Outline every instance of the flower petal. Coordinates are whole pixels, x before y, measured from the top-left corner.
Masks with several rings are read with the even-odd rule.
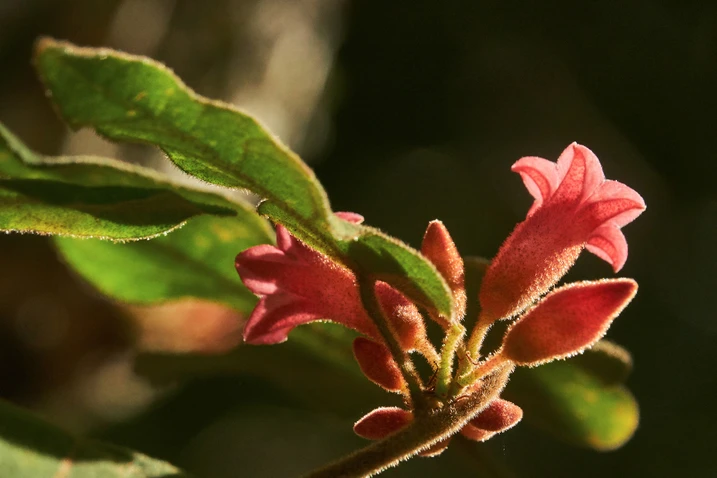
[[[384,345],[362,337],[357,337],[353,343],[353,349],[354,355],[364,375],[378,385],[389,391],[398,392],[404,390],[405,384],[399,368],[393,359],[388,348]]]
[[[289,332],[297,326],[321,319],[320,315],[310,313],[306,303],[299,299],[295,299],[287,295],[278,295],[274,294],[261,299],[252,313],[245,326],[243,333],[244,341],[250,344],[274,344],[286,341]]]
[[[646,206],[644,200],[637,192],[625,185],[617,181],[605,181],[600,187],[588,200],[581,210],[580,215],[588,217],[592,223],[598,226],[609,220],[618,226],[621,227],[631,222],[645,210]]]
[[[623,267],[628,255],[628,246],[625,237],[617,225],[608,223],[595,230],[586,245],[587,250],[609,263],[613,268],[616,273]]]
[[[535,200],[527,215],[528,217],[547,200],[551,197],[559,185],[557,168],[555,163],[539,157],[523,157],[511,166],[511,170],[520,174],[526,188]]]
[[[271,245],[264,244],[252,247],[237,255],[235,262],[235,266],[245,286],[254,293],[260,295],[267,295],[275,293],[278,289],[276,277],[269,273],[268,270],[275,270],[274,265],[277,267],[286,267],[290,266],[291,262],[282,251]]]
[[[362,224],[364,221],[364,217],[358,213],[350,212],[335,212],[334,214],[338,217],[346,221],[356,224]]]
[[[567,357],[581,352],[592,345],[604,335],[612,322],[633,298],[637,291],[637,283],[631,279],[615,279],[613,280],[589,281],[570,284],[553,291],[511,326],[505,334],[503,345],[499,353],[516,364],[532,366]]]
[[[376,440],[381,439],[407,426],[413,419],[413,414],[409,411],[396,407],[379,407],[366,415],[354,424],[353,431],[360,436],[372,440]]]
[[[605,178],[602,168],[598,159],[592,151],[586,147],[573,142],[566,148],[557,161],[558,177],[560,184],[553,196],[553,201],[560,202],[581,202],[591,196],[598,187],[604,182]]]

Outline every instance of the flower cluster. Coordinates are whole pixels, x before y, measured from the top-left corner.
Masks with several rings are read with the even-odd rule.
[[[464,327],[454,325],[465,315],[467,299],[464,282],[464,262],[444,225],[438,221],[430,222],[420,250],[442,276],[453,294],[455,317],[432,317],[442,326],[447,337],[439,354],[428,339],[422,315],[413,303],[387,283],[376,281],[373,292],[391,337],[385,337],[363,303],[355,272],[300,242],[281,226],[277,226],[277,246],[263,245],[251,248],[237,256],[236,266],[243,283],[261,299],[243,329],[246,343],[269,344],[285,341],[292,328],[312,321],[328,320],[348,326],[361,334],[354,342],[353,351],[360,368],[370,380],[388,390],[403,395],[406,408],[384,407],[374,410],[355,423],[354,432],[368,439],[382,439],[414,422],[417,404],[408,381],[418,380],[421,392],[438,408],[480,389],[485,378],[501,367],[534,366],[582,352],[602,337],[611,323],[636,294],[637,284],[629,278],[574,283],[553,289],[585,248],[610,264],[617,273],[627,259],[627,244],[620,228],[635,219],[646,207],[637,192],[618,182],[606,180],[597,157],[587,148],[574,143],[567,147],[555,163],[536,157],[524,157],[512,165],[535,200],[524,221],[518,224],[487,268],[479,294],[480,314],[468,341],[463,338]],[[467,438],[481,442],[515,425],[522,417],[520,406],[496,397],[462,427],[460,433]],[[423,355],[436,373],[448,370],[449,383],[444,394],[438,394],[432,381],[424,385],[405,361],[413,352]],[[490,325],[500,319],[514,319],[504,336],[501,348],[488,357],[481,357],[481,344]],[[450,437],[442,439],[421,453],[428,457],[439,453],[448,445]],[[358,223],[364,219],[354,213],[336,213],[343,219]],[[454,354],[460,366],[452,372]]]

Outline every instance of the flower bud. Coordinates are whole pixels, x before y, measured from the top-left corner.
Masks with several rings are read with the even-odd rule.
[[[509,328],[504,338],[501,354],[518,365],[534,366],[580,353],[598,341],[605,333],[612,322],[634,297],[637,291],[637,284],[633,279],[622,279],[588,281],[570,284],[555,290],[548,295]]]
[[[454,302],[455,316],[459,319],[465,315],[466,297],[464,280],[464,263],[446,227],[441,221],[436,220],[430,222],[425,233],[422,244],[421,251],[436,267],[446,281],[454,296]]]
[[[522,419],[523,413],[522,409],[513,403],[503,399],[498,398],[493,401],[477,416],[467,424],[461,431],[465,437],[475,441],[485,441],[496,434],[507,430],[513,427]]]
[[[380,407],[372,411],[356,422],[353,429],[356,434],[364,438],[375,440],[381,439],[407,426],[413,419],[413,414],[409,411],[396,407]]]
[[[405,388],[405,384],[399,368],[391,356],[390,352],[386,346],[362,337],[357,337],[353,343],[353,349],[354,355],[364,375],[378,385],[389,391],[396,392],[400,392]]]

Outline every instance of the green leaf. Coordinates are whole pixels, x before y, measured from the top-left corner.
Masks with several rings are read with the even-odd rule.
[[[607,340],[600,340],[592,347],[583,353],[572,358],[570,360],[599,379],[606,385],[614,385],[624,383],[632,371],[632,359],[630,353],[626,349],[615,343]]]
[[[43,422],[27,412],[0,400],[0,476],[18,478],[48,478],[61,476],[71,478],[120,477],[145,478],[154,477],[173,478],[188,477],[188,475],[169,464],[126,449],[89,440],[79,439],[49,424]]]
[[[201,97],[191,90],[165,66],[146,58],[129,55],[106,49],[79,48],[68,43],[43,38],[37,44],[35,62],[41,77],[64,119],[74,128],[89,126],[111,140],[149,143],[159,146],[181,169],[206,181],[228,187],[249,189],[265,199],[258,211],[288,228],[291,233],[311,246],[343,262],[354,270],[371,272],[398,288],[414,300],[449,316],[452,308],[451,294],[443,279],[432,264],[410,247],[371,228],[350,224],[335,217],[331,212],[325,192],[310,169],[254,119],[229,105]]]
[[[176,228],[189,219],[203,214],[234,215],[238,205],[217,194],[199,191],[177,185],[154,171],[110,159],[84,156],[50,158],[33,153],[0,124],[0,230],[81,237],[95,237],[118,240],[129,240],[152,237]]]
[[[38,42],[35,59],[38,70],[65,120],[74,128],[91,126],[100,134],[113,140],[143,142],[157,145],[183,170],[208,182],[232,188],[247,188],[274,204],[301,223],[310,223],[328,230],[329,209],[325,193],[312,172],[299,158],[265,130],[255,119],[226,104],[201,97],[191,90],[165,66],[151,60],[104,49],[79,48],[70,44],[45,38]]]
[[[56,238],[56,245],[66,260],[87,280],[93,284],[104,294],[124,302],[143,304],[149,304],[188,297],[201,298],[224,303],[244,313],[250,313],[256,302],[256,298],[242,283],[234,267],[234,258],[240,252],[249,247],[272,241],[272,233],[266,221],[251,211],[237,209],[237,217],[227,218],[204,216],[190,220],[184,227],[167,235],[153,240],[118,244],[90,239]]]
[[[617,384],[606,385],[604,380],[590,370],[582,367],[579,363],[572,359],[565,361],[557,361],[531,369],[523,368],[516,369],[503,396],[516,403],[524,409],[526,420],[532,423],[557,437],[575,445],[606,451],[618,448],[631,438],[638,424],[639,414],[637,403],[625,386]]]

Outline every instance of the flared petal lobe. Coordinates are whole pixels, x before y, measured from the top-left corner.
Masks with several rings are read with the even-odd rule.
[[[637,283],[631,279],[615,279],[609,280],[578,282],[557,289],[548,295],[511,326],[506,333],[500,354],[518,365],[533,366],[574,355],[591,346],[603,336],[612,322],[634,297],[637,291]]]
[[[606,181],[598,158],[586,147],[573,143],[561,155],[556,164],[536,157],[523,158],[514,164],[513,170],[519,173],[535,201],[525,220],[519,223],[501,247],[486,273],[481,286],[480,299],[484,320],[492,321],[513,316],[528,307],[557,283],[573,264],[584,247],[609,263],[616,272],[622,267],[627,257],[627,244],[619,228],[635,219],[645,208],[645,203],[636,191],[616,181]]]

